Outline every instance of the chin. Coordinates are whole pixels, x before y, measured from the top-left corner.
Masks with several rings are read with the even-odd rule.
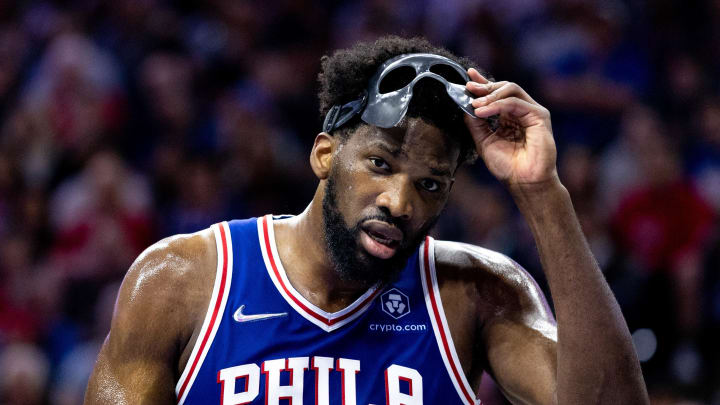
[[[365,251],[362,247],[358,246],[351,264],[347,262],[336,267],[342,279],[349,282],[359,282],[369,286],[377,284],[390,284],[398,277],[406,265],[409,254],[399,251],[392,257],[387,259],[383,259],[376,257]]]

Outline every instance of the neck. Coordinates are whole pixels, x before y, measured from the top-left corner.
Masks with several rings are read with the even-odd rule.
[[[344,308],[353,302],[367,290],[368,286],[341,280],[328,254],[326,246],[322,207],[322,191],[318,190],[308,207],[300,214],[290,219],[275,222],[274,226],[276,242],[279,256],[291,284],[302,296],[315,305],[328,312],[335,312]]]

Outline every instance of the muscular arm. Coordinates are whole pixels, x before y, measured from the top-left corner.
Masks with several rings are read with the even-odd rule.
[[[627,327],[618,305],[589,249],[573,209],[568,192],[559,181],[556,168],[556,149],[552,133],[549,113],[516,84],[508,82],[490,82],[471,68],[468,73],[473,81],[467,84],[467,89],[479,97],[473,100],[476,117],[481,118],[500,115],[500,127],[493,130],[484,119],[466,118],[466,123],[475,141],[479,153],[491,173],[507,187],[532,230],[556,309],[558,338],[555,358],[537,356],[538,367],[556,366],[556,383],[543,384],[529,391],[534,394],[526,397],[527,385],[513,377],[503,388],[511,392],[520,387],[518,403],[601,404],[648,404],[648,400],[640,368]],[[489,361],[500,381],[523,372],[524,363],[512,360],[525,354],[537,355],[536,346],[523,343],[522,337],[528,333],[507,334],[509,345],[515,345],[519,355],[506,350],[509,359],[499,356]],[[515,325],[519,331],[527,330],[528,324],[510,319],[510,325]],[[500,343],[490,340],[488,350],[489,356]],[[550,402],[546,399],[551,392],[554,398]]]
[[[628,403],[639,404],[648,403],[639,365],[624,318],[614,297],[589,249],[573,209],[568,192],[556,178],[543,184],[509,187],[519,208],[524,215],[533,233],[555,305],[558,328],[557,361],[557,400],[559,404]]]
[[[141,254],[129,270],[119,291],[110,332],[103,345],[89,382],[84,404],[175,404],[174,385],[187,350],[209,301],[215,264],[214,239],[210,232],[205,231],[198,234],[169,238],[154,245]]]

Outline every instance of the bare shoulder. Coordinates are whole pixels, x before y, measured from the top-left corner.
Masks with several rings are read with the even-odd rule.
[[[158,356],[174,370],[180,370],[188,355],[188,348],[203,321],[214,283],[217,258],[214,233],[210,228],[196,233],[171,236],[152,245],[139,255],[128,271],[119,292],[108,341],[109,348],[120,357],[147,356],[146,350],[152,350],[154,356]]]
[[[496,381],[509,398],[537,398],[525,392],[532,392],[524,381],[541,381],[548,386],[552,385],[557,334],[554,320],[543,295],[533,278],[518,264],[503,254],[473,245],[447,241],[435,241],[435,259],[439,289],[448,323],[462,367],[472,384],[479,385],[484,371],[494,375]]]
[[[506,256],[500,253],[481,247],[465,243],[441,240],[435,240],[435,256],[436,264],[444,269],[452,269],[462,272],[469,272],[470,274],[483,273],[490,273],[498,275],[511,275],[519,273],[516,263]]]
[[[210,228],[191,234],[184,234],[176,235],[160,240],[142,252],[131,266],[125,277],[123,288],[128,295],[127,299],[134,300],[141,296],[156,301],[163,301],[159,298],[165,294],[178,295],[177,287],[185,285],[189,286],[208,275],[213,276],[217,257],[214,234]]]
[[[463,287],[471,292],[481,315],[496,315],[503,314],[508,315],[513,312],[521,312],[530,306],[539,309],[546,309],[546,302],[536,283],[529,273],[510,258],[500,253],[474,245],[449,241],[435,241],[435,257],[439,280],[448,284],[455,284]]]
[[[183,340],[189,339],[194,325],[203,316],[212,291],[217,257],[214,234],[210,228],[196,233],[171,236],[156,243],[145,250],[133,263],[126,275],[119,293],[112,328],[140,324],[161,326],[159,332],[174,333],[176,338]]]
[[[130,267],[121,286],[116,303],[110,331],[102,347],[88,385],[85,400],[85,404],[118,403],[174,403],[174,384],[189,355],[189,349],[200,325],[212,293],[217,258],[214,233],[209,229],[194,234],[173,236],[159,241],[144,251]]]

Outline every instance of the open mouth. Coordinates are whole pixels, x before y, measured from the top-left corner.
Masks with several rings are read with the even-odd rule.
[[[392,239],[380,233],[374,232],[369,230],[365,230],[366,233],[374,240],[380,243],[389,247],[393,247],[399,245],[399,241],[397,240]]]
[[[368,253],[379,258],[387,259],[393,256],[397,251],[403,238],[403,232],[396,227],[385,222],[374,220],[366,221],[362,226],[361,243]]]

